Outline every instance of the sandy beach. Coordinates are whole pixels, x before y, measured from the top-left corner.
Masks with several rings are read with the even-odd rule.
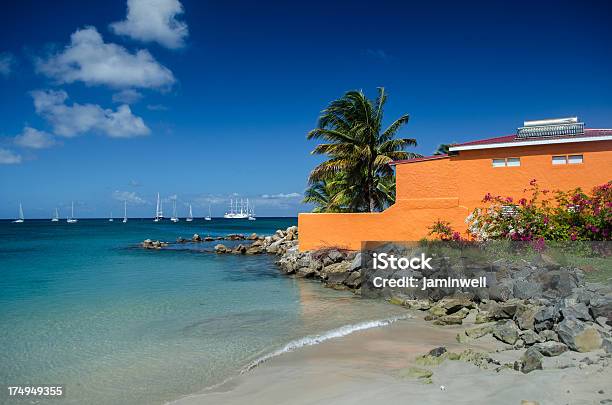
[[[504,349],[504,344],[487,335],[471,344],[458,344],[456,334],[467,326],[436,327],[424,321],[416,313],[414,318],[399,321],[389,326],[362,331],[278,356],[220,386],[179,399],[172,405],[219,404],[317,404],[322,403],[345,404],[397,403],[420,404],[521,404],[522,400],[537,401],[541,404],[600,404],[612,398],[609,383],[612,379],[612,369],[586,360],[580,366],[561,369],[546,369],[526,374],[506,368],[499,371],[484,369],[463,361],[447,360],[435,367],[426,367],[433,371],[432,383],[427,384],[417,379],[401,377],[402,370],[414,365],[415,358],[438,346],[444,346],[451,352],[460,352],[470,347],[475,350],[493,352],[492,356],[503,364],[519,357],[519,351]],[[557,357],[545,359],[550,364],[578,361],[586,357],[591,359],[600,357],[601,351],[587,354],[567,352]]]

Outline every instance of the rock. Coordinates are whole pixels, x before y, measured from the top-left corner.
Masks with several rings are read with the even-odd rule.
[[[571,348],[573,350],[580,352],[587,352],[601,348],[603,342],[602,338],[596,328],[588,324],[578,320],[570,319],[566,319],[561,322],[557,332],[561,341]]]
[[[520,336],[522,340],[526,343],[525,344],[529,346],[541,341],[542,341],[540,336],[537,333],[532,330],[528,329],[529,330],[525,330]]]
[[[350,274],[351,273],[344,271],[340,271],[342,272],[332,272],[328,273],[327,280],[326,279],[327,283],[328,286],[339,285],[344,284],[344,283],[348,278]]]
[[[361,269],[362,263],[362,255],[359,251],[359,253],[357,253],[351,262],[349,269],[350,272],[356,271],[360,269]]]
[[[544,342],[549,341],[559,341],[559,337],[558,337],[557,333],[552,330],[544,330],[539,333],[540,341]]]
[[[595,319],[596,323],[603,327],[604,329],[609,330],[612,328],[607,324],[608,319],[606,317],[600,316]]]
[[[232,251],[233,254],[245,254],[247,250],[247,247],[241,244],[237,245]]]
[[[603,339],[602,346],[605,352],[608,353],[612,353],[612,338],[608,338],[608,337]]]
[[[146,249],[155,249],[157,250],[162,248],[163,247],[168,246],[168,243],[159,241],[160,240],[153,241],[150,239],[145,239],[141,244],[142,247]]]
[[[586,321],[592,321],[592,318],[590,314],[587,306],[583,303],[578,303],[574,305],[566,307],[559,309],[563,319],[576,319]]]
[[[476,316],[475,321],[476,324],[486,323],[490,322],[494,319],[489,312],[485,311],[479,311]]]
[[[514,297],[522,299],[527,299],[540,297],[542,294],[542,288],[541,284],[532,282],[527,280],[515,280],[513,286],[513,293]]]
[[[323,280],[327,280],[330,274],[335,273],[346,273],[345,278],[348,277],[348,268],[350,264],[349,262],[340,262],[338,263],[334,263],[326,266],[320,271],[320,275]]]
[[[176,240],[176,243],[180,243],[180,244],[188,242],[186,241],[188,240],[182,237],[178,237]]]
[[[295,273],[297,277],[302,278],[309,278],[314,277],[315,273],[314,269],[310,267],[300,267]]]
[[[433,349],[428,352],[428,355],[435,357],[439,357],[446,353],[447,351],[446,347],[442,346]]]
[[[520,301],[516,300],[512,300],[505,302],[498,302],[490,300],[482,304],[478,307],[482,311],[486,313],[479,318],[483,320],[485,316],[489,318],[485,322],[495,320],[508,319],[512,319],[515,315],[517,308],[521,303]]]
[[[468,329],[467,329],[463,332],[469,337],[474,339],[479,338],[493,332],[493,326],[489,325],[484,325],[486,326],[481,326]]]
[[[516,325],[513,321],[508,320],[508,321],[498,324],[493,327],[493,336],[502,342],[507,343],[511,345],[515,344],[519,337],[519,330]]]
[[[525,341],[519,338],[514,345],[514,349],[521,349],[525,347]]]
[[[538,343],[533,346],[541,353],[545,356],[550,357],[558,356],[568,350],[567,346],[561,342],[547,341],[549,342]]]
[[[465,308],[461,308],[460,310],[454,313],[446,315],[441,316],[434,320],[434,325],[457,325],[462,324],[463,319],[468,315],[469,309]]]
[[[429,313],[434,316],[437,317],[443,316],[447,314],[446,309],[440,306],[436,305],[429,309]]]
[[[521,330],[534,329],[535,318],[535,314],[539,311],[539,307],[532,306],[523,304],[517,306],[515,313],[514,320]]]
[[[359,271],[353,271],[344,282],[344,284],[353,289],[359,288],[361,285],[361,272]]]
[[[230,251],[225,245],[221,244],[217,244],[214,248],[215,252],[220,254],[225,253],[231,252]]]
[[[539,405],[541,404],[537,401],[525,400],[521,400],[521,404],[519,405]]]
[[[195,233],[192,237],[192,242],[201,242],[202,240],[201,236],[199,234]]]
[[[251,255],[259,254],[263,253],[263,250],[261,246],[255,245],[253,244],[247,248],[245,253]]]
[[[547,321],[553,321],[557,319],[556,309],[552,306],[541,307],[535,314],[534,317],[534,321],[537,323],[541,323]]]
[[[255,233],[253,233],[245,239],[250,240],[256,240],[258,239],[258,235]]]
[[[513,280],[505,278],[507,279],[498,280],[497,283],[493,284],[489,288],[489,295],[491,300],[500,301],[506,301],[513,298],[513,293],[514,285]]]
[[[404,305],[404,299],[400,297],[394,296],[393,296],[389,299],[389,303],[395,305],[400,305],[400,306]]]
[[[405,300],[404,304],[407,308],[415,310],[426,310],[430,309],[432,304],[430,300],[428,299],[423,300],[417,299],[408,299],[410,300]]]
[[[213,237],[207,236],[204,239],[204,241],[208,242],[216,240]]]
[[[285,239],[288,241],[296,240],[298,237],[298,227],[296,226],[290,226],[292,227],[288,227],[285,232]]]
[[[273,254],[278,253],[280,249],[280,247],[283,242],[282,240],[277,240],[269,245],[266,250],[267,250],[268,253],[272,253]]]
[[[612,296],[609,294],[605,296],[598,296],[590,301],[591,312],[592,312],[594,318],[603,317],[607,318],[607,325],[612,326]]]
[[[521,358],[520,363],[520,371],[526,374],[532,371],[537,370],[542,370],[542,362],[543,356],[536,348],[532,346],[532,347],[528,348],[525,352]]]
[[[328,252],[326,256],[331,262],[332,263],[337,263],[343,260],[344,260],[344,256],[341,252],[336,249],[333,249]]]
[[[436,306],[446,309],[446,314],[452,314],[464,308],[470,309],[475,308],[475,304],[467,297],[452,297],[450,298],[445,298],[439,301]]]

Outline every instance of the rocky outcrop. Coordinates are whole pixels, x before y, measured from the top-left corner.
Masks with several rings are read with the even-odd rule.
[[[531,372],[535,370],[542,370],[542,360],[544,356],[534,347],[531,347],[525,351],[519,362],[518,368],[522,372],[526,374]]]
[[[157,250],[162,248],[168,246],[168,243],[157,240],[154,241],[150,239],[145,239],[141,244],[141,246],[145,249],[157,249]]]
[[[538,343],[533,346],[543,355],[549,357],[557,356],[563,353],[569,349],[565,344],[559,342],[551,341],[547,341],[549,342]]]
[[[560,340],[573,350],[580,352],[586,352],[598,349],[602,347],[603,341],[602,337],[597,329],[592,325],[576,319],[566,319],[559,324],[557,333],[558,333]]]

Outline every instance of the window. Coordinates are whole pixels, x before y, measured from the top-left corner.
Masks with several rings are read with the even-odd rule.
[[[552,156],[552,164],[555,165],[576,164],[580,164],[583,163],[583,155],[561,155],[557,156]]]
[[[493,167],[515,167],[520,166],[520,158],[500,158],[498,159],[493,159],[492,162]]]
[[[566,164],[566,156],[553,156],[552,159],[552,164],[555,165],[559,165]]]
[[[579,164],[583,163],[583,156],[581,155],[569,155],[568,158],[568,163],[571,164]]]
[[[520,166],[520,158],[507,158],[506,165],[509,167],[515,167]]]
[[[505,159],[493,159],[493,167],[504,167],[506,164]]]

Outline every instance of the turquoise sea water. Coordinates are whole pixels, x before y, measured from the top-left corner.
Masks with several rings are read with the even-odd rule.
[[[262,357],[340,334],[363,326],[363,322],[396,316],[401,312],[392,306],[358,299],[349,294],[322,288],[319,283],[293,279],[279,274],[272,256],[241,256],[208,254],[216,242],[180,246],[176,249],[157,251],[139,249],[138,243],[147,238],[173,241],[180,236],[188,238],[194,233],[215,236],[236,233],[268,234],[295,224],[297,219],[261,218],[256,221],[214,219],[210,221],[152,223],[151,219],[109,222],[105,220],[81,220],[75,224],[30,220],[20,225],[0,220],[0,381],[2,388],[0,403],[15,403],[7,397],[6,385],[65,385],[66,395],[52,403],[89,404],[155,404],[167,402],[226,380]]]

